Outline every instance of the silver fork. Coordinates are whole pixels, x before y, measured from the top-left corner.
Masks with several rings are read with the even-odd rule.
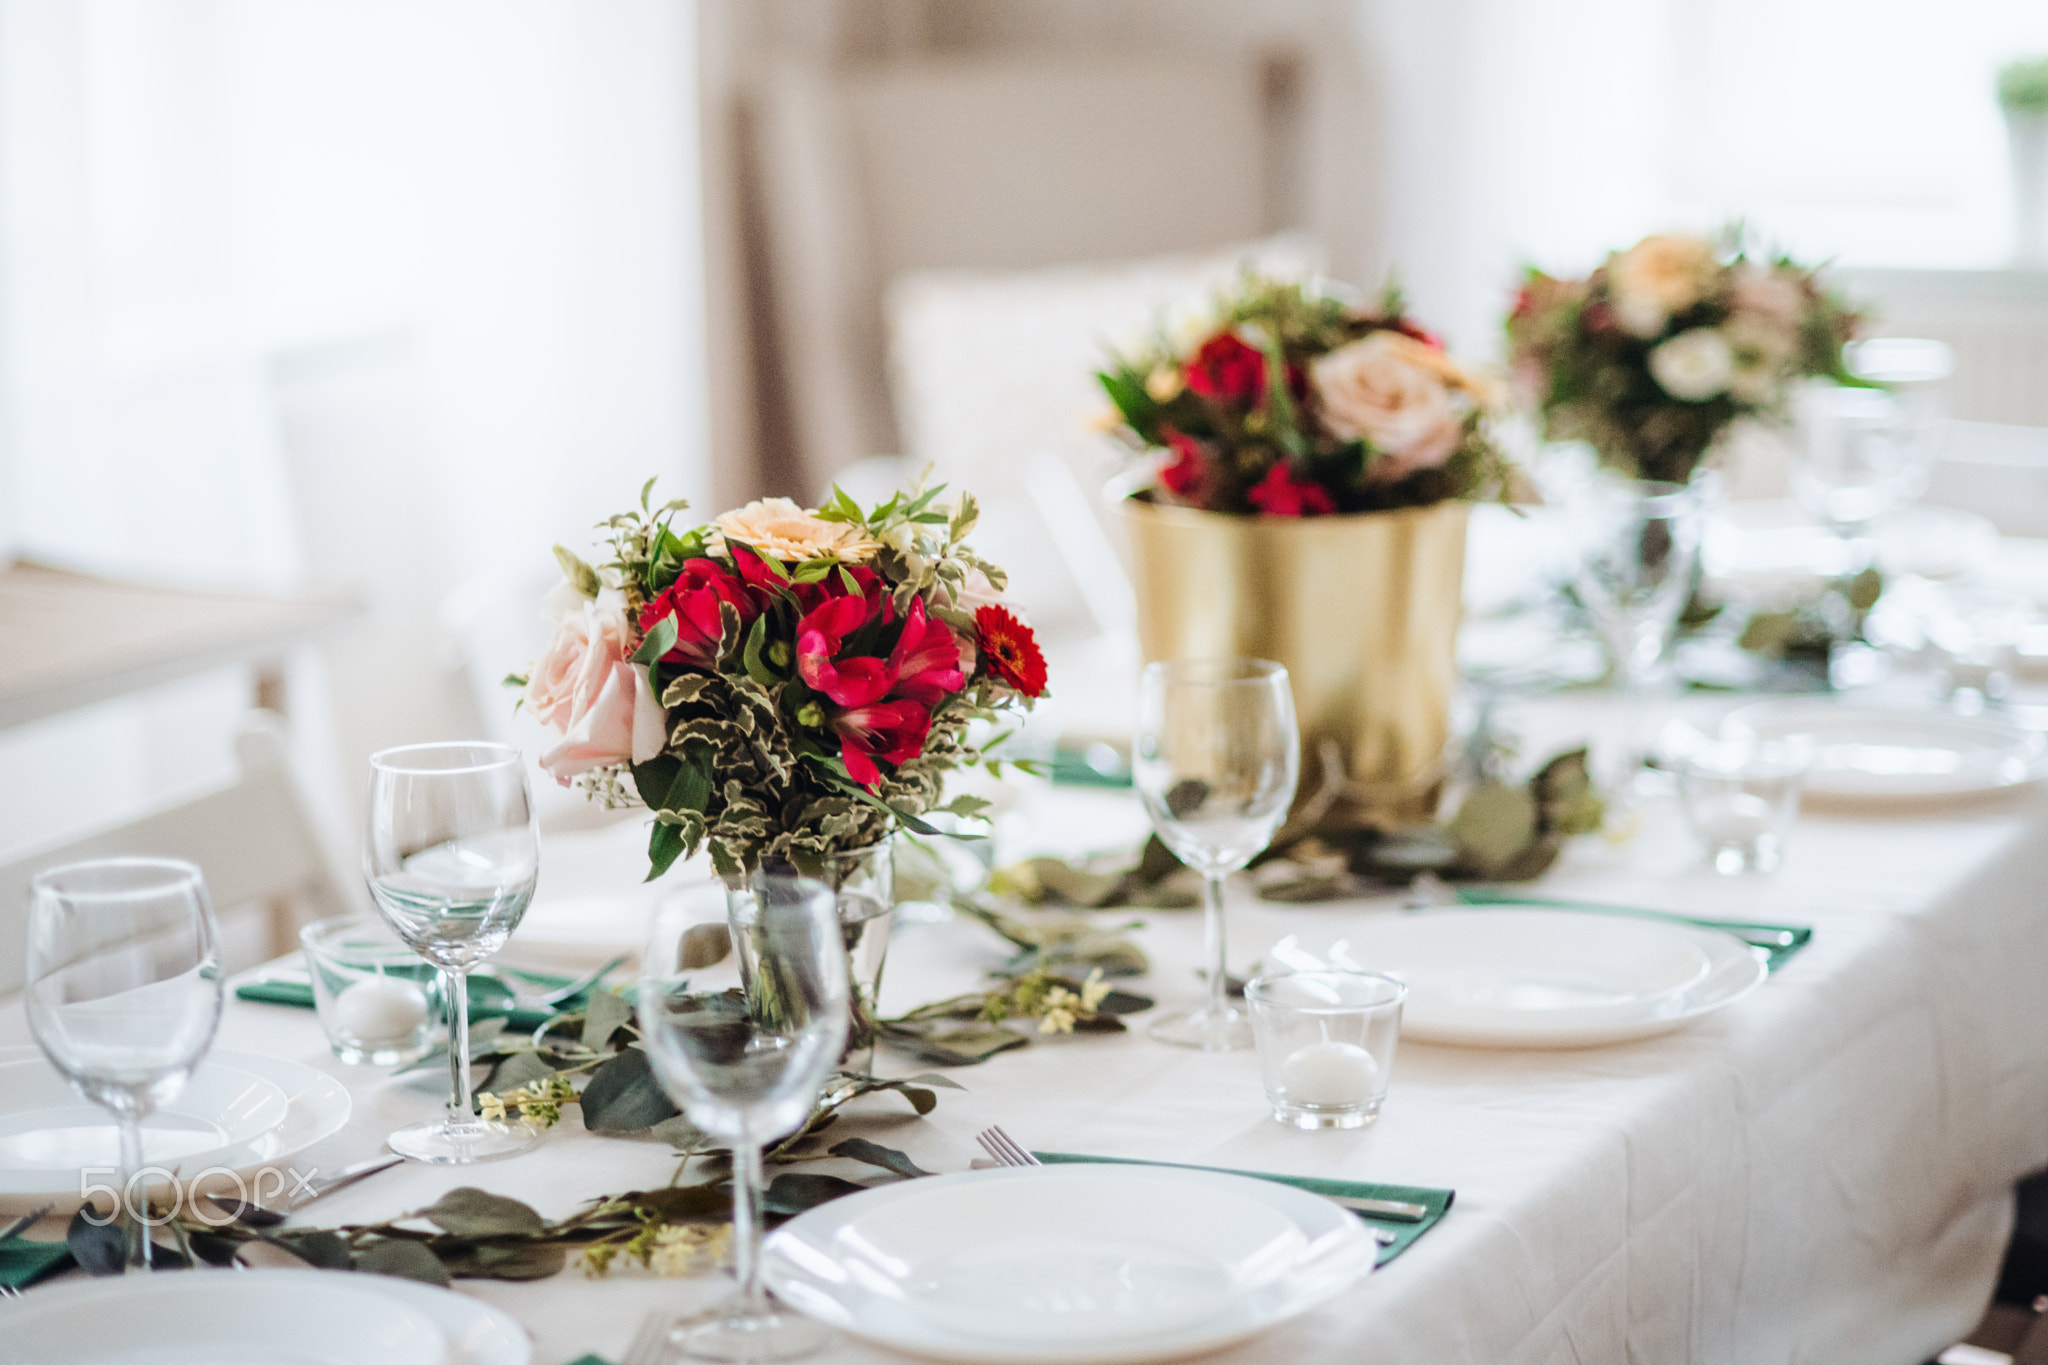
[[[1019,1144],[998,1125],[992,1125],[976,1135],[976,1141],[998,1165],[1008,1167],[1040,1166],[1044,1165],[1030,1151]],[[1389,1245],[1398,1239],[1396,1234],[1384,1228],[1372,1227],[1372,1231],[1379,1245]],[[1333,1198],[1332,1201],[1344,1205],[1345,1201]]]

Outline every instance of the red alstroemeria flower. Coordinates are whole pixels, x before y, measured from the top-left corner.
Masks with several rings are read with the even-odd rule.
[[[1048,671],[1032,630],[1005,608],[992,604],[980,607],[975,614],[978,652],[998,679],[1026,697],[1044,696]]]
[[[809,613],[825,602],[838,598],[854,596],[848,592],[840,573],[845,573],[852,578],[868,608],[867,620],[893,621],[895,614],[894,604],[889,592],[889,585],[873,570],[857,565],[848,565],[837,569],[825,578],[816,582],[792,585],[792,590],[802,612]]]
[[[752,621],[760,610],[739,579],[714,560],[700,558],[687,561],[676,581],[640,610],[638,624],[643,635],[665,617],[674,616],[677,632],[677,643],[664,657],[664,661],[708,670],[715,668],[722,633],[721,604],[731,605],[739,614],[742,626]]]
[[[1295,478],[1289,465],[1283,461],[1274,465],[1262,481],[1247,492],[1248,500],[1261,511],[1270,515],[1289,517],[1332,514],[1337,510],[1328,492],[1316,484]]]
[[[1186,366],[1186,386],[1201,396],[1226,401],[1251,403],[1263,396],[1265,381],[1265,355],[1226,330],[1206,340]]]
[[[1391,323],[1392,329],[1439,351],[1445,350],[1441,337],[1404,317],[1396,319]]]
[[[1173,497],[1188,501],[1199,501],[1199,490],[1207,477],[1207,466],[1198,442],[1169,427],[1163,431],[1174,456],[1159,468],[1159,481]]]
[[[927,616],[923,599],[913,601],[900,638],[888,661],[896,679],[892,695],[930,706],[965,686],[965,676],[960,667],[959,643],[945,623]]]
[[[915,702],[904,700],[878,703],[844,710],[831,717],[831,727],[841,737],[843,761],[852,780],[871,790],[879,785],[881,775],[876,759],[899,765],[921,754],[929,729],[929,713]]]
[[[885,696],[896,678],[893,670],[881,659],[861,656],[834,660],[846,636],[868,622],[872,605],[866,598],[842,595],[825,601],[802,617],[797,630],[797,668],[803,682],[841,706],[864,706]]]

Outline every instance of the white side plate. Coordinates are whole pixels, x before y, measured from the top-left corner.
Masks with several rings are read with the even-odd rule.
[[[764,1245],[763,1273],[774,1292],[800,1310],[856,1336],[919,1356],[984,1365],[1135,1365],[1216,1350],[1326,1301],[1371,1270],[1378,1246],[1355,1216],[1326,1199],[1271,1182],[1214,1173],[1119,1165],[1061,1165],[971,1172],[884,1186],[810,1210],[779,1229]]]
[[[1502,1048],[1564,1048],[1602,1045],[1655,1036],[1731,1004],[1761,984],[1768,972],[1762,956],[1731,935],[1686,925],[1620,915],[1507,905],[1478,909],[1449,909],[1379,917],[1356,927],[1316,954],[1335,965],[1390,974],[1409,983],[1401,1028],[1402,1038],[1439,1044]]]
[[[1805,736],[1812,742],[1815,760],[1803,787],[1807,799],[1878,805],[1979,796],[2033,783],[2048,775],[2048,736],[1997,718],[1851,704],[1821,697],[1760,702],[1733,711],[1723,724],[1728,732],[1766,738]]]

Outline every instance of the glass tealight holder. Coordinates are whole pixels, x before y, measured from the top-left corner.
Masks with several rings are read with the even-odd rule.
[[[1277,1122],[1304,1129],[1359,1128],[1375,1122],[1386,1094],[1397,1043],[1406,984],[1390,976],[1352,971],[1308,971],[1257,977],[1245,987],[1264,1087]]]
[[[418,1060],[432,1050],[443,1009],[435,970],[397,938],[381,921],[364,917],[339,917],[318,921],[300,930],[300,942],[312,987],[317,1015],[337,1058],[347,1064],[403,1065]]]
[[[1803,781],[1812,762],[1812,744],[1803,736],[1763,739],[1747,737],[1710,738],[1693,733],[1668,746],[1667,760],[1675,772],[1683,815],[1716,871],[1726,875],[1774,871],[1781,865],[1786,836],[1797,815]]]

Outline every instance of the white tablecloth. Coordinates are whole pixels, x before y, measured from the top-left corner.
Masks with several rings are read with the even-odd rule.
[[[1382,1121],[1366,1131],[1302,1133],[1268,1119],[1251,1055],[1192,1055],[1134,1035],[1051,1040],[951,1074],[964,1085],[924,1121],[883,1100],[858,1127],[940,1172],[967,1166],[976,1129],[993,1121],[1040,1148],[1456,1188],[1456,1207],[1414,1249],[1334,1304],[1215,1359],[1230,1362],[1475,1362],[1830,1362],[1913,1365],[1967,1332],[1985,1305],[2010,1224],[2012,1181],[2048,1160],[2048,798],[2027,794],[1988,805],[1890,819],[1804,816],[1778,875],[1727,880],[1705,870],[1672,812],[1653,808],[1643,834],[1623,848],[1583,840],[1534,893],[1816,926],[1812,944],[1760,990],[1728,1011],[1657,1041],[1578,1052],[1517,1054],[1402,1045]],[[675,1162],[660,1145],[587,1137],[573,1114],[531,1155],[462,1171],[407,1165],[312,1207],[306,1222],[371,1221],[424,1205],[456,1184],[475,1184],[563,1215],[589,1196],[666,1182]],[[721,1280],[659,1281],[634,1273],[589,1282],[573,1270],[543,1284],[461,1281],[461,1289],[505,1308],[533,1331],[542,1365],[597,1351],[616,1360],[650,1306],[699,1304],[725,1288]],[[330,1169],[376,1150],[385,1132],[436,1108],[438,1075],[407,1083],[333,1061],[309,1012],[231,1002],[218,1044],[301,1060],[343,1078],[356,1099],[349,1129],[302,1162]],[[886,994],[900,1006],[956,989],[1003,952],[979,926],[943,923],[899,931]],[[1232,909],[1233,962],[1243,963],[1284,933],[1334,936],[1362,916],[1391,912],[1392,899],[1285,908],[1247,900]],[[1154,990],[1167,1001],[1195,993],[1196,916],[1152,913],[1142,937],[1155,956]],[[847,1341],[823,1358],[832,1363],[897,1359]],[[885,1054],[884,1070],[922,1070]]]

